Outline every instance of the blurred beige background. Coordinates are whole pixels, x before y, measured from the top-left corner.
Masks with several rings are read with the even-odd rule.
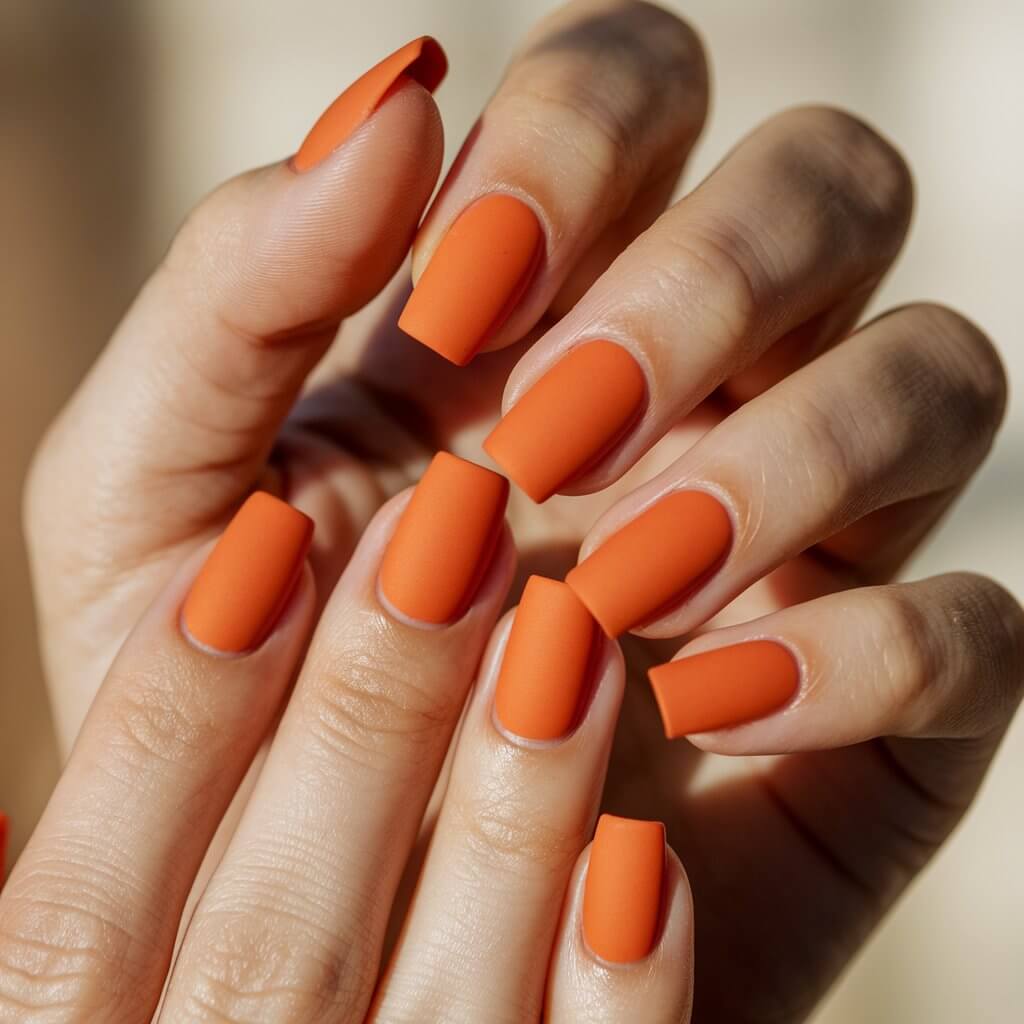
[[[37,435],[76,383],[190,205],[223,177],[288,154],[327,101],[365,67],[412,36],[428,31],[441,37],[452,60],[451,76],[438,95],[452,155],[524,28],[554,4],[544,0],[397,0],[369,5],[323,0],[109,0],[105,3],[1,0],[0,7],[0,309],[2,313],[0,520],[0,803],[14,818],[16,849],[26,839],[57,769],[32,635],[32,614],[17,522],[19,483]],[[756,0],[669,2],[697,25],[710,49],[716,84],[712,120],[693,165],[691,181],[704,174],[740,134],[780,107],[809,100],[839,104],[863,115],[897,140],[918,173],[918,210],[908,249],[884,288],[880,304],[934,298],[966,310],[1000,342],[1013,379],[1024,381],[1024,292],[1020,240],[1024,227],[1024,69],[1024,5],[1018,0]],[[1019,789],[1024,770],[1024,716],[1020,717],[968,822],[899,907],[817,1018],[818,1023],[1014,1024],[1024,1005],[1024,813]],[[987,467],[911,572],[917,575],[965,567],[989,573],[1024,595],[1024,405],[1017,402]]]

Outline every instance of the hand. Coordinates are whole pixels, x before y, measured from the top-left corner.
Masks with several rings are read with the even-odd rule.
[[[546,1020],[677,1022],[689,1006],[692,962],[689,890],[679,862],[666,853],[662,825],[604,819],[592,849],[580,855],[591,829],[622,694],[624,664],[615,642],[602,638],[577,601],[581,653],[595,652],[588,691],[570,737],[545,743],[524,741],[500,726],[492,708],[499,663],[502,692],[515,694],[523,681],[510,671],[516,638],[530,623],[504,621],[487,643],[511,582],[516,554],[502,516],[507,488],[497,475],[446,455],[422,485],[486,508],[484,548],[474,549],[472,524],[454,516],[445,523],[482,562],[457,623],[426,629],[393,608],[407,571],[425,525],[423,491],[389,501],[370,525],[316,624],[315,581],[304,559],[313,527],[306,517],[262,492],[248,499],[197,577],[195,554],[149,608],[117,657],[80,733],[66,770],[0,901],[0,1021],[149,1022],[164,992],[159,1020],[373,1021],[537,1020],[547,991]],[[185,902],[209,843],[252,758],[286,696],[287,705],[254,791],[172,957]],[[449,769],[438,788],[440,812],[429,846],[414,850],[423,814],[458,723]],[[398,889],[409,855],[419,872],[414,895]],[[394,950],[382,981],[377,978],[386,941]],[[575,601],[566,584],[551,582],[557,600]],[[463,702],[482,657],[482,673],[463,715]]]
[[[585,556],[666,491],[704,490],[722,506],[729,528],[684,545],[706,556],[684,567],[703,585],[669,607],[691,580],[662,576],[668,599],[639,587],[625,620],[604,614],[600,584],[589,600],[614,629],[641,623],[643,636],[627,641],[631,675],[669,656],[669,639],[713,624],[686,654],[754,637],[778,640],[797,656],[796,697],[756,724],[696,736],[701,748],[724,753],[786,753],[771,762],[709,760],[714,783],[693,791],[697,757],[685,743],[666,748],[645,687],[632,680],[604,799],[613,810],[664,819],[694,883],[698,938],[697,1019],[800,1020],[966,808],[1019,697],[1023,633],[1018,605],[995,584],[966,575],[895,587],[888,582],[957,495],[983,458],[1000,420],[1006,389],[998,359],[980,331],[957,314],[926,304],[894,311],[851,335],[864,306],[900,248],[911,213],[910,175],[894,148],[849,114],[817,109],[787,112],[753,132],[694,194],[661,213],[704,116],[707,83],[698,42],[684,25],[644,4],[573,4],[542,25],[510,70],[429,214],[413,250],[419,297],[402,322],[427,343],[443,348],[430,309],[462,340],[455,357],[542,335],[511,374],[504,409],[510,412],[570,347],[609,338],[640,366],[641,399],[627,386],[588,404],[603,376],[553,377],[565,411],[544,403],[488,446],[511,475],[541,497],[551,489],[584,495],[534,506],[514,498],[510,516],[525,566],[559,576],[582,538]],[[521,347],[453,369],[368,321],[366,334],[349,331],[321,362],[310,390],[279,431],[308,370],[326,350],[337,323],[392,274],[436,175],[438,138],[434,110],[422,89],[406,81],[340,149],[300,175],[280,165],[226,186],[192,218],[39,458],[28,505],[49,664],[68,737],[125,631],[183,550],[217,527],[257,481],[269,479],[324,526],[310,562],[325,594],[377,501],[418,474],[434,446],[475,457],[497,414],[497,394]],[[496,191],[520,196],[538,216],[544,258],[532,258],[528,217],[516,220],[522,267],[497,275],[484,240],[467,259],[438,242],[470,199]],[[429,282],[481,267],[484,281],[464,282],[454,298],[481,295],[470,316]],[[644,582],[681,563],[662,547],[636,561],[628,579]],[[545,457],[507,439],[539,437]],[[669,537],[695,537],[682,518]],[[587,533],[610,497],[621,500]],[[589,430],[567,432],[563,414]]]

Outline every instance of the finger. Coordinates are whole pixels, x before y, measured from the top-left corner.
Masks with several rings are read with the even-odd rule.
[[[707,103],[707,73],[699,42],[690,28],[663,9],[631,0],[577,0],[543,21],[517,58],[471,134],[417,238],[414,250],[415,288],[398,322],[403,330],[458,365],[466,364],[481,347],[498,348],[522,337],[552,303],[572,271],[610,228],[618,235],[638,232],[660,210],[702,125]]]
[[[488,471],[441,453],[411,496],[405,493],[385,506],[370,525],[322,615],[305,663],[250,802],[190,924],[165,1001],[165,1020],[192,1019],[197,1009],[223,1020],[362,1021],[375,981],[390,907],[474,672],[511,580],[513,553],[502,519],[507,483]]]
[[[581,855],[573,875],[551,967],[545,1019],[557,1024],[583,1021],[612,1024],[636,1020],[651,1024],[686,1024],[690,1019],[693,988],[693,914],[689,884],[677,857],[664,846],[664,830],[658,823],[633,821],[605,815],[600,821],[594,843]],[[623,939],[635,937],[637,920],[652,892],[649,858],[663,870],[650,939],[628,949]],[[648,918],[643,921],[643,934],[648,935]]]
[[[845,746],[882,736],[919,738],[978,739],[1002,734],[1019,701],[1024,680],[1024,612],[1013,598],[990,580],[968,574],[951,574],[916,583],[855,590],[821,598],[742,625],[706,634],[683,649],[680,659],[652,669],[651,677],[669,735],[689,735],[700,747],[724,753],[771,753]]]
[[[304,516],[268,495],[256,494],[245,503],[196,578],[193,558],[148,610],[120,652],[90,712],[65,771],[0,900],[0,1018],[21,1020],[36,1014],[101,1023],[150,1020],[162,988],[183,904],[208,844],[284,696],[311,626],[314,599],[312,577],[304,567],[312,525]]]
[[[669,429],[725,381],[749,366],[778,340],[859,292],[889,265],[905,236],[911,205],[910,175],[900,156],[878,134],[848,114],[813,108],[791,111],[768,122],[746,139],[699,188],[667,212],[614,263],[576,307],[529,351],[511,375],[505,394],[504,417],[485,442],[485,449],[530,497],[541,502],[554,493],[590,493],[615,481]]]
[[[442,135],[436,108],[425,86],[436,85],[444,59],[433,41],[417,41],[359,80],[330,107],[293,160],[250,172],[221,186],[188,217],[156,272],[145,285],[101,359],[52,430],[36,464],[29,492],[29,530],[38,548],[57,561],[78,535],[60,528],[62,510],[72,504],[80,520],[117,535],[95,554],[133,564],[217,524],[260,479],[271,444],[308,371],[328,346],[341,320],[381,289],[401,262],[441,164]],[[139,496],[120,504],[122,515],[107,502],[110,493]],[[144,495],[146,515],[138,514]]]
[[[656,636],[679,635],[696,627],[773,569],[878,510],[959,489],[984,458],[1000,422],[1005,401],[1005,381],[998,357],[984,334],[962,317],[936,306],[914,306],[890,313],[724,420],[666,470],[611,509],[584,541],[581,562],[566,579],[610,634],[637,628]],[[903,525],[917,538],[911,522]]]
[[[541,1017],[545,981],[560,908],[572,866],[589,836],[600,795],[622,695],[623,667],[618,647],[600,636],[594,621],[564,583],[531,576],[511,625],[501,629],[464,721],[442,808],[399,944],[375,1002],[375,1020],[475,1020],[482,1006],[501,1007],[504,1020],[537,1020]]]

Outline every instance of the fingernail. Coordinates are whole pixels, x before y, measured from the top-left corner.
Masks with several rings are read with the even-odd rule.
[[[537,576],[530,576],[515,615],[504,653],[495,694],[495,709],[500,724],[512,734],[529,740],[555,740],[567,735],[578,721],[591,664],[596,632],[593,618],[568,586],[562,582]]]
[[[447,70],[447,59],[439,43],[431,37],[424,36],[412,41],[390,55],[368,71],[347,88],[324,112],[310,131],[292,160],[293,169],[301,172],[311,169],[338,148],[377,108],[395,84],[405,77],[418,82],[432,93],[444,78]]]
[[[614,636],[655,619],[699,585],[724,558],[731,543],[732,527],[724,507],[708,493],[694,489],[671,493],[614,534],[566,576],[566,580],[609,636]]]
[[[603,457],[638,417],[646,392],[645,375],[636,361],[622,346],[603,339],[578,345],[546,372],[517,402],[490,433],[483,446],[514,482],[536,502],[542,502]]]
[[[182,620],[188,635],[202,646],[224,653],[240,653],[256,649],[270,632],[284,608],[299,578],[312,538],[314,526],[312,520],[286,503],[264,492],[256,492],[241,506],[205,562],[184,603]]]
[[[0,811],[0,888],[2,888],[6,869],[6,856],[9,832],[9,820],[6,814]]]
[[[397,322],[403,331],[457,365],[465,365],[505,321],[527,289],[537,269],[543,245],[543,233],[537,216],[527,204],[508,194],[495,193],[474,201],[455,221],[439,243]]]
[[[496,473],[443,451],[437,454],[416,487],[398,523],[383,558],[379,578],[381,593],[396,610],[415,621],[434,624],[453,622],[467,609],[496,549],[508,494],[508,480]]]
[[[782,644],[766,640],[740,643],[697,654],[651,668],[648,673],[668,739],[735,726],[761,718],[781,708],[791,700],[799,688],[800,669],[791,652]]]
[[[665,829],[661,822],[629,819],[603,814],[599,820],[590,854],[583,900],[583,933],[587,945],[599,958],[614,963],[630,963],[644,958],[654,947],[660,917],[665,856]]]

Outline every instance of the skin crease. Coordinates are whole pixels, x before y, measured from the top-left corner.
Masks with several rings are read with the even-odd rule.
[[[554,88],[572,60],[591,68],[601,41],[634,33],[643,39],[638,67],[658,44],[690,69],[672,84],[671,139],[631,138],[643,170],[624,193],[620,173],[561,196],[562,151],[499,166],[505,177],[525,180],[546,216],[562,217],[537,280],[491,347],[526,338],[459,369],[400,336],[393,326],[410,288],[403,274],[345,327],[343,343],[330,348],[336,325],[382,288],[403,257],[439,170],[442,140],[436,110],[424,91],[411,82],[396,91],[323,174],[293,180],[284,166],[268,167],[220,189],[191,220],[120,329],[100,372],[54,426],[33,469],[25,507],[48,674],[66,747],[119,644],[185,553],[220,530],[245,494],[256,485],[283,495],[318,524],[310,559],[320,601],[329,594],[370,516],[386,498],[417,478],[438,449],[481,462],[480,442],[499,420],[508,376],[526,351],[660,211],[703,118],[707,81],[693,32],[642,5],[594,4],[559,12],[537,37],[562,40],[554,61],[532,65],[530,75]],[[696,918],[696,1020],[797,1022],[811,1012],[883,913],[953,828],[980,782],[1003,727],[955,742],[889,739],[756,761],[712,759],[687,743],[668,744],[644,678],[648,667],[672,658],[689,632],[725,626],[891,576],[945,510],[983,456],[1001,413],[1001,384],[982,382],[988,398],[967,409],[980,443],[955,450],[956,479],[938,492],[874,513],[817,548],[789,559],[720,611],[711,605],[677,633],[622,637],[627,673],[625,696],[602,807],[612,813],[662,822],[693,886]],[[539,507],[513,489],[508,514],[519,550],[519,586],[531,572],[562,579],[598,518],[623,498],[587,541],[591,544],[640,503],[631,492],[687,453],[738,405],[847,333],[900,244],[909,218],[909,184],[896,173],[861,248],[884,253],[884,266],[868,265],[836,304],[812,310],[816,286],[808,284],[806,318],[783,334],[783,360],[760,362],[752,348],[735,354],[722,376],[733,381],[678,417],[662,403],[642,423],[674,422],[663,441],[621,476],[607,470],[598,493],[553,498]],[[500,98],[430,211],[412,257],[419,272],[447,221],[498,174],[502,110],[514,116],[521,99]],[[814,485],[798,442],[765,460],[761,432],[753,429],[735,444],[736,459],[783,479],[782,499],[735,492],[733,513],[741,527],[789,514],[791,487]],[[870,162],[892,159],[863,125],[833,111],[791,115]],[[225,358],[202,361],[196,376],[163,372],[181,337],[183,323]],[[914,320],[916,340],[971,331],[948,315],[933,311]],[[154,408],[125,407],[114,429],[102,422],[111,396],[150,394]],[[506,400],[540,369],[539,347],[513,374]],[[733,174],[735,191],[759,169],[749,151]],[[622,118],[635,121],[650,91],[637,85]],[[654,375],[668,371],[669,354],[655,351],[644,368]],[[731,198],[699,209],[724,224]],[[837,222],[817,242],[837,248],[846,241]],[[242,228],[242,246],[225,250],[225,224]],[[607,150],[588,136],[594,165],[608,167]],[[321,355],[287,427],[278,429]],[[902,468],[913,477],[923,453],[910,452]],[[204,311],[211,305],[231,310],[213,323]],[[916,372],[908,362],[890,368],[895,378]],[[546,351],[576,340],[567,330]],[[593,211],[608,207],[612,220],[600,223]],[[679,253],[667,244],[657,266]],[[283,263],[303,285],[281,278]],[[177,442],[165,451],[169,422]]]

